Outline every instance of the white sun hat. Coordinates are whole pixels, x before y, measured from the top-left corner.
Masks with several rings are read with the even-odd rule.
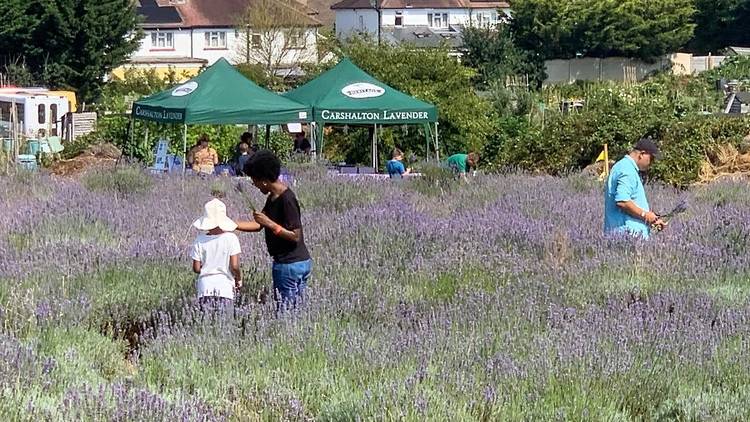
[[[213,199],[204,205],[204,215],[193,223],[193,227],[199,230],[207,231],[218,227],[224,231],[231,232],[237,228],[237,224],[231,219],[226,216],[226,207],[224,203],[218,199]]]

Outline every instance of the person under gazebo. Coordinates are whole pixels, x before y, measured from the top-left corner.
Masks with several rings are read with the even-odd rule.
[[[204,134],[199,138],[198,147],[194,150],[192,168],[194,172],[200,175],[213,175],[215,166],[218,164],[218,154],[214,148],[210,147],[209,138]]]

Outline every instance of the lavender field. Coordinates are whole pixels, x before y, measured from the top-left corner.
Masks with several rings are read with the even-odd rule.
[[[221,181],[143,176],[133,173],[92,175],[78,180],[19,175],[0,179],[0,420],[167,420],[322,420],[496,420],[500,421],[583,420],[629,421],[633,420],[750,421],[750,193],[747,184],[728,182],[682,191],[656,186],[647,188],[654,208],[665,211],[684,198],[691,208],[648,242],[602,235],[602,184],[578,175],[561,178],[521,175],[485,176],[466,186],[448,186],[442,194],[426,184],[335,180],[314,169],[299,169],[294,188],[302,203],[306,238],[315,262],[309,302],[300,312],[276,318],[273,303],[257,304],[256,293],[270,284],[270,269],[261,234],[240,234],[246,288],[231,321],[214,319],[197,311],[187,251],[196,233],[189,227]],[[242,198],[224,183],[230,216],[247,215]],[[254,191],[257,206],[264,199]]]

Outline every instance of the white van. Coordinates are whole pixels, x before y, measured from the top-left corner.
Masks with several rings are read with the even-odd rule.
[[[63,128],[62,119],[69,111],[69,100],[63,96],[40,92],[33,90],[25,91],[21,88],[10,90],[6,88],[0,90],[0,138],[10,138],[11,118],[12,109],[15,105],[21,135],[31,138],[38,138],[46,136],[61,136]]]

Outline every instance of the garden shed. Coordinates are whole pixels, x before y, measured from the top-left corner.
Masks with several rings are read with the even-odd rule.
[[[750,112],[750,92],[734,92],[729,95],[726,100],[724,114],[746,114]]]

